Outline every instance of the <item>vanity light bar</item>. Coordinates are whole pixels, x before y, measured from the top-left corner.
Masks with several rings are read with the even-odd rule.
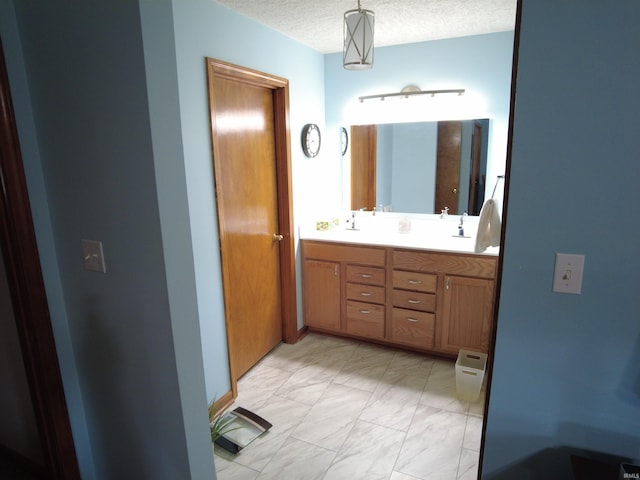
[[[454,94],[462,95],[465,93],[465,89],[447,89],[443,90],[426,90],[408,91],[395,93],[379,94],[374,95],[362,96],[358,97],[361,104],[365,100],[374,99],[378,98],[383,101],[386,97],[401,97],[408,98],[409,96],[420,95],[431,95],[432,97],[438,94]]]

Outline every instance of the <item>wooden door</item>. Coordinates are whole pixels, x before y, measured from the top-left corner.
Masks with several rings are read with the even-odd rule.
[[[466,349],[479,352],[488,353],[493,319],[494,286],[496,282],[488,279],[472,278],[450,275],[446,275],[444,279],[444,288],[441,326],[441,349],[457,354],[460,349]]]
[[[209,59],[209,88],[212,128],[213,157],[225,303],[225,314],[232,386],[235,396],[237,392],[235,382],[259,360],[283,339],[283,325],[295,324],[295,313],[291,316],[295,286],[293,265],[290,205],[288,199],[290,182],[289,167],[282,169],[282,156],[288,157],[287,148],[288,138],[282,138],[286,122],[282,113],[283,102],[274,93],[274,85],[287,81]],[[289,311],[289,323],[283,315],[283,308]],[[284,274],[289,281],[283,281]]]
[[[371,210],[376,206],[376,156],[377,134],[376,125],[359,125],[351,127],[351,210],[358,210],[362,209]]]
[[[458,194],[460,170],[460,155],[462,131],[462,122],[458,121],[447,121],[445,122],[438,122],[437,145],[436,183],[435,200],[435,213],[440,213],[445,207],[449,207],[449,213],[452,214],[462,213],[458,211]]]
[[[479,215],[484,198],[483,192],[480,191],[481,187],[480,180],[481,170],[482,148],[483,130],[482,125],[478,122],[474,122],[474,128],[472,140],[471,163],[471,170],[469,188],[468,215]],[[481,192],[482,194],[482,198],[480,198]]]

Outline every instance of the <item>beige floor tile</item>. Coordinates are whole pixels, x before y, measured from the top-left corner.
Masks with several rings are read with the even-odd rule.
[[[272,424],[272,427],[235,456],[234,461],[255,470],[260,471],[265,467],[293,432],[307,415],[311,406],[276,396],[272,396],[262,407],[252,411]]]
[[[431,357],[415,354],[411,352],[397,351],[394,356],[388,367],[389,370],[398,371],[408,375],[417,376],[422,376],[428,378],[435,362]]]
[[[456,399],[455,362],[350,340],[312,333],[294,345],[281,344],[239,381],[239,395],[234,405],[248,408],[272,423],[273,428],[236,455],[215,447],[216,472],[219,480],[316,480],[469,480],[476,479],[484,409],[485,393],[474,403]]]
[[[234,402],[234,406],[241,406],[250,410],[254,410],[260,407],[271,397],[273,393],[285,383],[291,376],[293,372],[272,367],[263,363],[260,363],[254,367],[238,381],[238,396]]]
[[[455,363],[452,361],[438,360],[434,360],[433,366],[429,375],[424,391],[421,396],[419,403],[452,412],[465,413],[469,410],[469,401],[459,400],[456,396],[456,380]]]
[[[411,423],[415,409],[417,405],[426,382],[426,378],[407,375],[394,371],[387,371],[376,389],[373,393],[367,405],[361,414],[360,419],[398,430],[406,431]]]
[[[293,437],[333,451],[338,451],[347,437],[372,393],[336,384],[331,384],[312,408],[293,433]]]
[[[387,369],[388,365],[388,361],[380,361],[381,359],[375,356],[361,356],[354,354],[346,363],[334,379],[333,382],[372,392],[375,390]]]
[[[473,450],[469,450],[462,448],[461,455],[458,470],[457,476],[457,480],[477,480],[478,470],[479,456],[479,452]]]
[[[215,451],[214,461],[218,480],[255,480],[261,472],[253,470],[242,465],[236,463],[226,457],[227,452],[216,446]]]
[[[293,438],[289,438],[266,466],[258,477],[259,480],[321,480],[326,472],[335,456],[335,452],[321,448]]]
[[[387,480],[391,473],[405,436],[402,432],[359,420],[350,433],[323,480]]]
[[[471,415],[482,417],[484,416],[484,410],[486,397],[486,393],[483,391],[481,391],[479,398],[476,402],[471,402],[469,408],[468,413]]]
[[[463,447],[464,448],[471,450],[479,451],[481,442],[483,421],[482,418],[470,415],[469,415],[467,419],[464,438]]]
[[[319,349],[325,340],[323,336],[311,334],[305,337],[295,344],[289,344],[281,343],[259,363],[283,370],[294,372],[309,363],[311,359],[315,358],[317,349]]]
[[[426,480],[450,480],[456,478],[463,440],[467,416],[462,414],[447,411],[419,404],[394,470]]]
[[[289,378],[276,392],[277,395],[307,404],[312,406],[319,399],[345,364],[346,360],[339,358],[333,358],[316,354],[310,362],[305,364],[295,371]]]
[[[421,480],[417,477],[416,477],[408,475],[395,471],[393,471],[389,480]]]

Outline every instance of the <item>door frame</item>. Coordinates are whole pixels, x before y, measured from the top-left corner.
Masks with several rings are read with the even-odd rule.
[[[214,120],[213,93],[216,77],[236,81],[263,88],[271,89],[273,96],[276,184],[278,203],[277,209],[279,233],[284,237],[279,243],[281,307],[283,342],[294,343],[298,340],[294,233],[290,136],[289,119],[289,81],[286,79],[212,58],[206,58],[208,85],[210,125],[212,137],[211,142],[214,173],[219,179],[218,167],[215,160],[219,155],[216,128]],[[229,360],[233,398],[237,396],[237,383]],[[222,250],[225,232],[219,228],[220,245]],[[223,281],[224,296],[229,288],[228,282]],[[225,319],[229,317],[228,307],[225,301]],[[223,280],[225,273],[223,268]]]
[[[0,129],[0,179],[3,187],[0,191],[0,249],[4,259],[9,288],[22,355],[48,477],[54,479],[80,479],[80,475],[65,397],[41,267],[21,154],[8,77],[2,46],[0,42],[0,117],[2,121]]]

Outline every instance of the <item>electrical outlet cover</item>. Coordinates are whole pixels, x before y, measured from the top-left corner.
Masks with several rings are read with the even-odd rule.
[[[101,241],[85,240],[81,240],[83,255],[83,265],[85,270],[106,273],[106,268],[104,260],[104,256]]]
[[[568,254],[556,253],[553,287],[553,291],[558,293],[581,294],[581,289],[584,265],[585,255]]]

